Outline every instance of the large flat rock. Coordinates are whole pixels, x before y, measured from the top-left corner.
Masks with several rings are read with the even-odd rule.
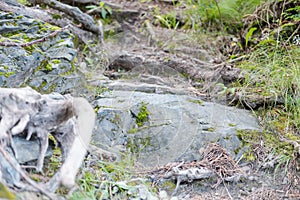
[[[97,130],[94,136],[94,142],[100,146],[106,148],[107,147],[120,150],[126,150],[137,155],[137,160],[146,166],[161,165],[180,160],[190,161],[199,159],[199,149],[204,148],[210,143],[217,142],[227,149],[232,155],[236,157],[235,152],[239,148],[241,143],[236,134],[237,130],[260,130],[257,119],[248,111],[209,102],[205,102],[197,98],[186,95],[160,94],[131,91],[120,91],[114,90],[104,94],[96,102],[98,109],[98,119]],[[145,104],[150,114],[149,119],[142,127],[136,126],[136,117],[142,104]]]

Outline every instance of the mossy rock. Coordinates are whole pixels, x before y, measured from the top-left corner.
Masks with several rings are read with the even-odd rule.
[[[76,92],[77,94],[79,88],[84,88],[84,78],[76,72],[75,60],[77,53],[73,43],[74,36],[67,30],[58,33],[52,37],[48,36],[55,31],[60,30],[60,28],[45,22],[20,15],[11,13],[0,12],[0,23],[1,25],[0,32],[2,36],[1,41],[5,43],[23,44],[23,46],[12,45],[13,46],[0,46],[0,87],[15,87],[30,86],[42,93],[56,92],[63,93]],[[40,40],[42,38],[48,38],[41,42],[34,42]],[[33,44],[24,46],[24,44],[28,44],[30,41],[35,43]]]

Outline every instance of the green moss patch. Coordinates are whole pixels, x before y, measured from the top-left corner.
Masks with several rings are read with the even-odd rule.
[[[148,121],[150,112],[147,109],[147,104],[143,102],[140,104],[142,104],[140,108],[140,110],[136,118],[136,124],[140,127],[144,125],[144,123]]]

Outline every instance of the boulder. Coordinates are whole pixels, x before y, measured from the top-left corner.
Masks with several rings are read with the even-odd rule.
[[[237,130],[260,130],[257,120],[249,111],[210,102],[205,102],[198,98],[188,95],[147,93],[135,91],[122,91],[114,90],[104,94],[96,102],[96,106],[98,110],[97,130],[93,137],[94,143],[103,148],[109,147],[121,151],[127,151],[133,153],[137,156],[137,160],[146,166],[153,166],[162,165],[176,161],[191,161],[200,159],[199,149],[204,148],[209,144],[215,142],[219,143],[233,156],[237,159],[242,154],[238,152],[241,142],[237,136]],[[143,105],[149,115],[141,127],[137,125],[137,120],[139,112],[143,112],[142,107]]]

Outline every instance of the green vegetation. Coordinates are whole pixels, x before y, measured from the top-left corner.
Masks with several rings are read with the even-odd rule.
[[[256,6],[260,5],[261,0],[251,0],[247,1],[239,0],[224,0],[220,1],[214,0],[199,0],[195,1],[191,0],[186,0],[174,5],[179,7],[184,5],[185,9],[181,13],[175,13],[172,11],[168,13],[160,14],[157,10],[154,12],[155,16],[160,22],[164,27],[176,29],[180,23],[176,18],[177,15],[180,14],[182,17],[181,23],[185,22],[183,26],[186,29],[196,30],[221,31],[227,31],[233,33],[235,32],[243,26],[242,20],[245,15],[250,14],[255,10]]]
[[[28,1],[26,0],[17,0],[19,3],[24,5],[28,4]]]
[[[52,66],[50,62],[46,59],[42,61],[40,65],[40,68],[39,69],[35,69],[39,71],[40,70],[51,71],[52,70]]]
[[[144,125],[144,123],[148,121],[149,114],[150,114],[148,110],[147,109],[147,104],[143,102],[141,104],[140,110],[136,118],[136,124],[140,127]]]
[[[6,78],[10,76],[15,74],[16,72],[11,71],[9,72],[0,72],[0,76],[5,76]]]
[[[210,127],[206,129],[202,129],[209,132],[214,132],[216,130],[212,127]]]
[[[243,147],[247,147],[247,151],[244,154],[244,158],[248,161],[253,161],[257,159],[258,153],[253,151],[257,145],[261,144],[262,140],[264,144],[265,151],[260,153],[266,154],[271,153],[273,153],[279,155],[285,156],[291,158],[295,151],[292,145],[288,142],[281,141],[277,135],[271,132],[264,131],[262,132],[254,130],[237,130],[237,135],[242,142],[242,145],[237,149],[236,150],[236,154]]]
[[[243,77],[235,82],[217,85],[222,88],[220,95],[234,96],[237,92],[247,98],[249,94],[255,94],[266,100],[260,105],[256,99],[247,99],[247,102],[256,101],[248,105],[258,117],[264,131],[243,131],[237,130],[237,134],[242,143],[240,147],[236,149],[236,153],[244,149],[243,159],[251,162],[262,161],[262,156],[274,155],[277,159],[275,166],[275,172],[284,167],[285,171],[298,152],[293,142],[299,143],[298,131],[300,127],[300,95],[299,91],[300,85],[300,47],[292,44],[292,40],[298,30],[296,26],[300,19],[299,12],[299,6],[296,1],[287,1],[288,5],[284,10],[280,2],[252,0],[248,1],[236,0],[225,0],[221,1],[211,0],[184,0],[173,7],[182,6],[186,8],[178,12],[174,10],[164,12],[156,8],[153,12],[153,18],[151,22],[162,27],[175,30],[184,29],[206,38],[202,33],[209,32],[215,36],[233,34],[240,39],[235,42],[239,50],[226,56],[229,61],[234,58],[240,58],[238,62],[233,62],[234,67],[239,67],[242,71]],[[78,182],[80,189],[73,193],[70,199],[126,199],[133,196],[133,192],[139,184],[147,185],[149,183],[130,181],[137,176],[133,171],[134,159],[143,149],[151,144],[151,138],[139,138],[136,133],[144,128],[150,114],[147,107],[147,103],[143,102],[136,117],[137,127],[127,131],[130,137],[126,146],[128,151],[119,162],[91,161],[86,159],[90,166],[85,167]],[[81,52],[84,56],[88,67],[92,70],[91,75],[103,65],[109,63],[101,58],[90,59],[94,55],[89,51],[90,45],[86,45]],[[267,12],[268,6],[274,6],[280,14],[267,21],[266,19],[261,20],[247,18],[254,12],[259,12],[260,16],[267,16],[263,11]],[[96,7],[89,7],[89,9],[101,9],[101,18],[106,19],[111,12],[101,5]],[[90,86],[90,89],[96,96],[108,89]],[[53,60],[41,64],[43,70],[51,70],[50,64],[60,64]],[[176,185],[171,181],[166,181],[162,187],[173,190]],[[57,169],[59,161],[55,155],[51,161],[52,168]],[[269,35],[261,40],[261,35],[267,27]],[[201,105],[204,101],[198,100],[190,100],[190,102]],[[122,120],[120,116],[115,115],[114,123]],[[241,98],[237,105],[246,105]],[[259,104],[256,108],[250,106],[254,104]],[[193,40],[199,42],[198,38],[190,38]],[[227,124],[231,127],[235,127],[235,124]],[[213,132],[213,127],[206,130]],[[280,27],[274,30],[270,27]],[[94,109],[97,113],[99,107]],[[59,155],[59,151],[54,153]],[[50,170],[48,174],[53,174]],[[112,32],[107,35],[115,34]]]
[[[133,134],[137,132],[137,129],[135,128],[128,130],[128,134]]]
[[[141,151],[147,146],[150,144],[151,140],[151,138],[150,137],[146,138],[140,138],[135,135],[134,134],[133,138],[131,138],[129,139],[127,144],[126,146],[129,151],[132,155],[138,156]]]
[[[53,150],[52,155],[49,162],[47,166],[46,166],[47,168],[45,172],[48,177],[52,177],[57,171],[60,167],[61,163],[61,159],[62,153],[60,148],[57,147]],[[50,140],[52,136],[50,134]]]
[[[204,101],[200,100],[188,100],[188,101],[196,104],[203,105],[204,103]]]
[[[299,95],[300,71],[299,46],[292,44],[292,38],[297,34],[297,28],[296,24],[300,22],[299,13],[299,2],[297,5],[295,1],[286,1],[286,7],[282,7],[281,3],[265,4],[266,7],[271,6],[278,9],[278,17],[274,16],[273,20],[269,22],[269,26],[275,26],[279,29],[268,29],[268,34],[264,39],[259,39],[259,33],[262,33],[262,28],[258,29],[258,34],[249,33],[257,42],[251,45],[251,52],[247,50],[247,58],[236,64],[236,67],[242,68],[244,75],[244,79],[238,81],[230,86],[246,97],[250,94],[259,96],[263,99],[262,109],[255,111],[261,122],[267,135],[274,140],[273,148],[278,154],[282,154],[292,158],[294,155],[293,146],[287,144],[281,140],[299,142],[300,138],[297,133],[300,127],[300,93]],[[249,32],[256,27],[263,27],[265,23],[258,21],[254,25]],[[254,101],[251,98],[247,101]],[[267,142],[267,137],[264,137]],[[262,13],[266,12],[264,9]]]
[[[12,200],[16,200],[17,198],[15,194],[8,189],[6,185],[1,182],[0,185],[0,198],[3,199]]]
[[[73,193],[70,199],[127,199],[131,197],[136,197],[138,189],[141,184],[146,186],[149,190],[151,189],[148,183],[145,182],[141,179],[134,179],[134,162],[130,156],[124,156],[122,161],[113,163],[111,162],[99,161],[95,161],[93,165],[89,166],[88,171],[83,172],[82,177],[79,181],[80,189]]]
[[[278,122],[285,124],[277,130],[280,131],[292,131],[300,127],[299,117],[300,117],[299,105],[300,103],[297,89],[299,86],[300,76],[300,59],[296,56],[300,53],[299,48],[291,46],[289,49],[279,46],[265,46],[259,47],[254,51],[248,60],[242,62],[237,65],[245,71],[245,81],[236,83],[235,86],[239,91],[245,94],[250,92],[265,96],[273,96],[275,100],[272,106],[259,113],[269,117],[272,122]]]
[[[174,191],[176,187],[176,184],[174,182],[170,181],[166,181],[162,183],[161,187],[168,191]]]
[[[112,8],[104,3],[105,2],[100,1],[99,6],[91,5],[86,6],[87,9],[89,9],[89,12],[97,11],[101,13],[100,14],[103,20],[104,18],[104,21],[107,17],[107,15],[111,15],[112,13]]]
[[[171,29],[177,29],[180,22],[178,21],[176,17],[176,13],[174,12],[170,13],[169,13],[162,15],[157,15],[155,16],[158,21],[162,27],[165,27]]]
[[[103,93],[108,91],[108,88],[107,87],[99,86],[92,86],[88,84],[86,86],[89,92],[91,92],[91,94],[95,97],[97,97]],[[99,107],[95,108],[98,112]]]

